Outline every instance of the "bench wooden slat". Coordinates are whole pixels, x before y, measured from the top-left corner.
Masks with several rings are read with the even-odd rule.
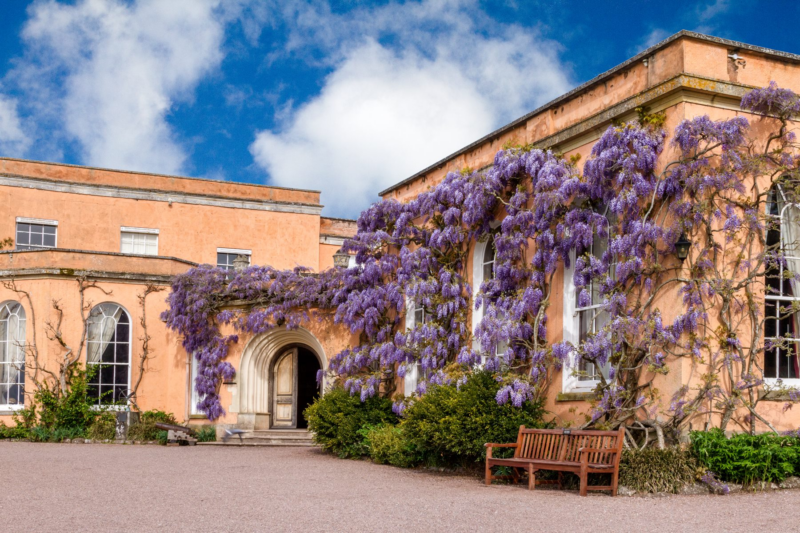
[[[614,496],[617,490],[619,461],[623,444],[623,429],[611,431],[549,429],[545,430],[524,428],[520,426],[513,459],[500,459],[492,457],[492,448],[504,445],[487,444],[486,477],[486,484],[491,484],[491,480],[501,478],[491,474],[491,466],[512,466],[513,480],[518,483],[520,478],[519,470],[527,471],[529,478],[528,483],[530,490],[536,486],[535,471],[543,470],[572,471],[581,477],[580,494],[585,497],[587,490],[611,490]],[[612,474],[612,484],[608,486],[588,486],[588,475],[591,471]]]

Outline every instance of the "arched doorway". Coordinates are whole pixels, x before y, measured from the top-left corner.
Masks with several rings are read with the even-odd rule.
[[[307,428],[307,422],[304,416],[304,410],[320,395],[320,386],[317,380],[317,373],[321,368],[320,362],[314,352],[303,345],[285,348],[273,361],[271,388],[272,392],[272,419],[271,427],[276,428]]]
[[[245,347],[239,367],[233,397],[232,412],[238,413],[237,427],[244,429],[264,430],[274,428],[302,428],[306,425],[302,412],[324,388],[324,383],[317,384],[317,370],[328,368],[326,355],[320,341],[310,332],[303,328],[290,329],[283,327],[266,332],[251,339]],[[282,378],[275,379],[277,372],[281,373]],[[278,408],[281,412],[278,420]]]

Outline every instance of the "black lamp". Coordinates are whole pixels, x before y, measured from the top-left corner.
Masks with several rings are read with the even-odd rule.
[[[692,243],[687,238],[683,232],[675,244],[676,254],[682,264],[687,257],[688,257],[690,248]]]
[[[338,268],[345,268],[349,265],[350,254],[346,253],[340,248],[333,256],[334,266]]]

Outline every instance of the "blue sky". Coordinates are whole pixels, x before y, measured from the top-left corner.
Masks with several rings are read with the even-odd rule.
[[[14,157],[321,190],[327,216],[355,217],[382,190],[489,132],[621,62],[682,28],[799,54],[800,2],[702,1],[503,1],[433,0],[417,2],[307,2],[255,0],[82,0],[68,1],[4,2],[0,36],[0,155]]]

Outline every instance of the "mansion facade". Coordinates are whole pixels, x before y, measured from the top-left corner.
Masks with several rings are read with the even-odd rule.
[[[347,238],[355,233],[355,221],[321,217],[320,192],[1,158],[0,163],[0,236],[13,238],[13,246],[0,252],[0,421],[12,424],[11,415],[29,401],[34,382],[55,374],[66,360],[76,361],[89,368],[98,365],[90,380],[90,391],[100,403],[134,404],[140,410],[158,409],[175,414],[177,419],[205,423],[204,415],[196,411],[197,399],[193,386],[196,363],[182,348],[181,339],[161,321],[172,277],[202,263],[229,269],[253,263],[286,269],[302,265],[318,272],[332,266],[335,254]],[[309,403],[318,392],[315,371],[348,342],[350,335],[316,322],[296,331],[277,330],[269,339],[261,338],[245,353],[234,354],[237,381],[223,385],[228,415],[222,422],[252,426],[270,413],[269,393],[270,373],[277,368],[276,357],[299,353],[280,367],[293,364],[308,383],[290,382],[287,386],[304,390]],[[241,382],[244,398],[236,391]]]
[[[198,402],[192,387],[195,366],[178,338],[160,319],[171,278],[200,263],[229,268],[248,263],[284,268],[302,265],[321,271],[332,266],[335,253],[356,230],[354,221],[322,217],[319,192],[7,159],[0,159],[0,238],[13,237],[14,247],[0,252],[0,392],[0,419],[9,423],[12,412],[24,404],[30,389],[32,357],[44,368],[56,368],[65,357],[76,357],[87,365],[101,365],[93,384],[98,398],[132,399],[141,410],[160,409],[197,423],[206,423],[193,406]],[[745,92],[771,83],[800,92],[800,56],[688,32],[679,33],[380,193],[381,198],[405,202],[443,180],[448,172],[488,167],[503,145],[530,145],[586,160],[594,144],[610,124],[636,119],[639,107],[664,114],[669,132],[682,120],[705,115],[717,120],[745,114],[739,104]],[[226,415],[217,422],[247,429],[303,427],[302,409],[320,390],[315,381],[316,369],[326,369],[328,359],[353,342],[352,334],[342,326],[316,321],[296,330],[277,329],[234,344],[229,357],[237,375],[220,390]],[[583,324],[594,304],[579,308],[570,270],[557,272],[548,328],[548,341],[577,343],[595,327]],[[577,374],[568,366],[555,377],[545,407],[559,422],[576,422],[597,384],[588,368]],[[494,250],[487,242],[472,243],[468,281],[475,291],[493,270]],[[797,353],[765,363],[766,379],[800,387]],[[785,398],[761,402],[759,412],[780,429],[796,429],[800,423],[800,411],[783,412]],[[689,361],[681,361],[657,382],[666,395],[698,378]],[[424,309],[407,309],[405,323],[408,328],[424,318]],[[408,394],[417,387],[413,370],[398,387]],[[469,317],[473,328],[481,321],[481,308]],[[27,373],[18,363],[27,359]]]

